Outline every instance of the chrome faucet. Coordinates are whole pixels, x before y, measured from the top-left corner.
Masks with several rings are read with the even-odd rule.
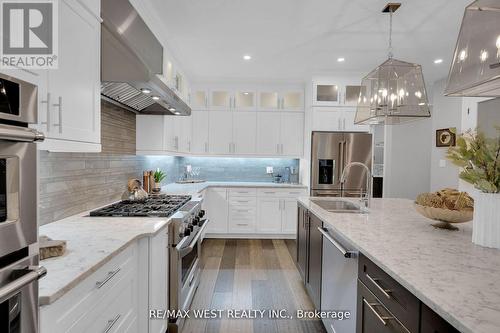
[[[362,163],[358,162],[351,162],[345,167],[343,171],[340,180],[342,190],[343,189],[346,178],[347,173],[353,165],[354,166],[360,166],[364,168],[367,172],[366,194],[363,195],[363,193],[361,190],[361,197],[360,201],[364,203],[366,208],[370,208],[371,188],[371,171],[368,166]]]

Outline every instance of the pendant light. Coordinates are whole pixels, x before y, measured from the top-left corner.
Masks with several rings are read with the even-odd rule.
[[[421,67],[420,65],[399,60],[393,58],[392,47],[392,19],[393,13],[402,5],[399,3],[388,3],[381,12],[389,13],[390,21],[388,55],[388,59],[372,71],[362,79],[356,112],[355,123],[368,125],[377,124],[386,124],[390,125],[397,124],[422,118],[427,118],[431,116]]]

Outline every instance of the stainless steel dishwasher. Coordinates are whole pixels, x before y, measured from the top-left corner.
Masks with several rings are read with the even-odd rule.
[[[323,319],[323,324],[329,333],[356,333],[356,312],[357,290],[358,258],[358,253],[349,246],[345,240],[326,227],[318,227],[318,231],[322,234],[323,242],[321,296],[321,311],[349,311],[350,315],[349,319],[338,320],[332,319]]]

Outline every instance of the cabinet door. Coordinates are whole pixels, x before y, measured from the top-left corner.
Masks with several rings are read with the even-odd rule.
[[[100,22],[75,0],[65,0],[59,2],[59,68],[48,72],[49,90],[51,97],[51,113],[52,127],[50,133],[50,137],[82,142],[100,143]]]
[[[322,227],[322,222],[315,216],[309,213],[309,238],[308,247],[309,251],[308,256],[309,259],[308,264],[308,272],[306,282],[306,288],[313,303],[316,309],[320,309],[321,292],[321,288],[322,244],[322,235],[318,229],[318,227]]]
[[[422,303],[421,312],[421,328],[420,333],[459,333],[459,331],[433,311],[429,307]]]
[[[154,236],[149,239],[150,254],[149,273],[149,309],[168,309],[168,286],[169,282],[168,277],[168,245],[166,232],[165,230]],[[149,320],[149,332],[165,332],[167,328],[167,320],[153,319],[155,320]]]
[[[256,93],[253,91],[248,91],[242,90],[236,92],[234,98],[234,105],[235,109],[240,110],[255,110],[256,108]]]
[[[281,233],[282,205],[282,200],[278,198],[260,198],[258,207],[257,230],[258,233],[270,233],[277,234]]]
[[[211,110],[228,110],[232,108],[233,106],[233,97],[231,92],[226,90],[212,90],[210,93],[210,101],[209,105]]]
[[[213,188],[207,191],[206,202],[207,212],[207,216],[210,221],[207,227],[207,233],[228,233],[228,212],[227,189]]]
[[[210,111],[209,128],[209,149],[210,153],[217,154],[227,154],[231,153],[232,149],[232,139],[233,130],[232,113],[221,111]]]
[[[307,211],[303,207],[299,205],[298,208],[298,212],[297,216],[298,220],[297,227],[297,266],[298,268],[304,283],[306,282],[307,278],[307,272],[308,250],[308,241],[309,229],[308,224]]]
[[[239,154],[255,154],[256,150],[257,119],[257,115],[256,112],[237,112],[233,114],[233,146],[232,153]]]
[[[279,93],[276,91],[260,91],[258,95],[258,109],[262,111],[271,111],[278,110],[280,107],[280,102]]]
[[[171,116],[177,118],[178,118],[179,125],[179,151],[187,153],[191,152],[192,142],[192,116]]]
[[[283,199],[282,204],[282,223],[281,225],[282,233],[287,234],[297,234],[297,218],[298,214],[297,209],[297,199]]]
[[[163,116],[155,115],[136,115],[136,150],[151,151],[161,151],[164,149],[163,142],[164,144],[163,136],[164,132],[163,125]]]
[[[304,97],[303,99],[304,94],[302,90],[286,90],[281,92],[281,104],[280,106],[281,110],[286,111],[299,111],[304,110]]]
[[[164,122],[163,129],[164,133],[163,138],[164,136],[164,150],[169,151],[178,152],[180,145],[180,140],[179,136],[180,132],[180,122],[179,117],[169,116],[163,116]]]
[[[342,122],[343,128],[344,131],[357,132],[368,132],[369,130],[369,126],[367,125],[358,125],[354,124],[354,123],[356,111],[354,108],[351,110],[344,110],[343,113],[343,118]]]
[[[312,131],[342,131],[343,119],[343,112],[337,108],[313,107],[313,118]]]
[[[192,130],[191,153],[201,153],[205,154],[208,153],[209,125],[209,111],[196,111],[191,113],[192,123]]]
[[[281,128],[280,132],[281,136],[280,143],[281,141],[281,154],[287,156],[292,156],[301,157],[303,154],[304,120],[304,113],[282,113],[281,118]]]
[[[350,106],[357,106],[358,101],[360,93],[361,86],[357,85],[346,85],[343,90],[343,95],[342,99],[343,105]]]
[[[266,113],[260,112],[257,116],[257,153],[264,155],[279,155],[280,151],[280,130],[281,116],[279,112]]]
[[[205,90],[194,90],[191,94],[191,108],[194,110],[207,110],[209,106],[208,105],[208,92]]]
[[[335,106],[339,105],[340,101],[339,85],[333,83],[313,82],[313,97],[312,106]]]

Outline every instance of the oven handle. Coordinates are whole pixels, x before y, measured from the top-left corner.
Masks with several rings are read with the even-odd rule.
[[[179,247],[180,243],[176,246],[176,249],[181,257],[182,257],[191,252],[197,244],[199,240],[209,221],[209,219],[206,219],[204,224],[203,225],[199,230],[196,236],[187,247]]]
[[[20,271],[25,271],[29,272],[25,274],[19,278],[0,288],[0,303],[2,303],[16,293],[25,286],[31,283],[36,280],[37,280],[46,275],[47,271],[45,267],[41,266],[31,266],[24,270],[17,270]]]
[[[0,124],[0,139],[5,140],[26,142],[43,141],[45,137],[43,134],[33,129],[28,128],[24,128],[7,125]]]

